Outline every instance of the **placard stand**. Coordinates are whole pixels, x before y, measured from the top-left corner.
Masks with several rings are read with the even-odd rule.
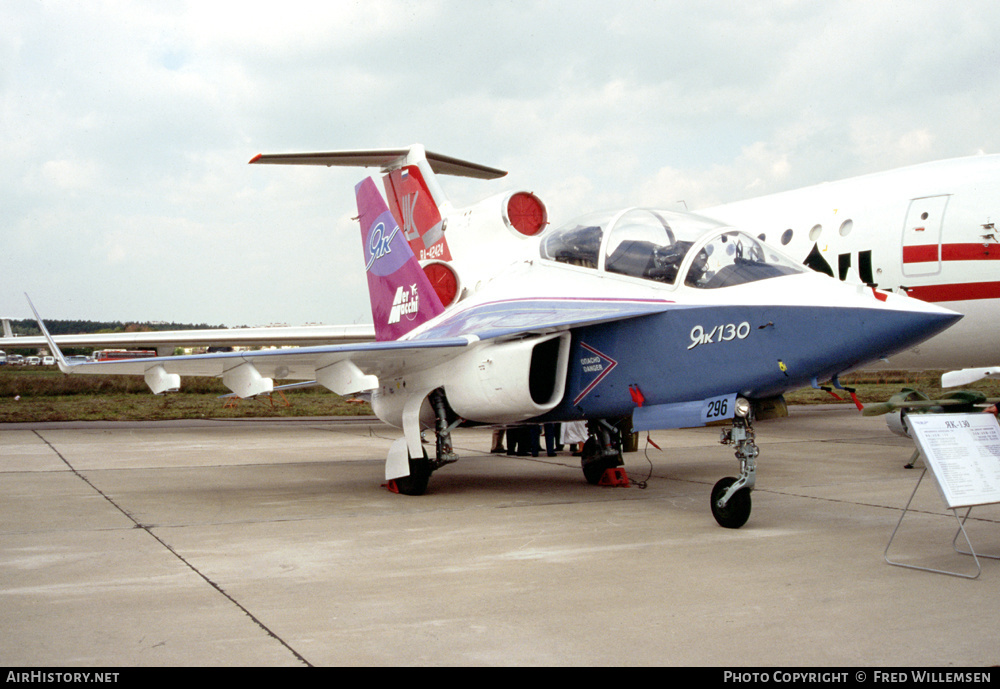
[[[885,549],[884,558],[891,565],[971,579],[979,578],[982,566],[965,529],[965,524],[974,506],[1000,503],[1000,425],[992,414],[920,414],[907,416],[906,421],[917,446],[917,452],[925,459],[925,467],[905,507]],[[928,468],[932,472],[946,506],[956,518],[959,527],[952,540],[953,549],[960,554],[971,555],[978,571],[973,575],[898,562],[889,559],[888,552]],[[968,545],[968,551],[961,550],[956,544],[960,533]],[[1000,556],[981,554],[985,558],[1000,560]],[[957,511],[966,507],[965,515],[960,518]]]

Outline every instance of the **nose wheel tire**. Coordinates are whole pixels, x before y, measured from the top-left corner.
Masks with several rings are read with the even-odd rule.
[[[718,502],[726,493],[731,485],[738,480],[732,477],[726,477],[717,482],[713,488],[711,495],[711,509],[714,517],[720,526],[733,529],[740,528],[748,521],[751,510],[751,498],[750,491],[744,487],[732,495],[725,506],[719,506]]]

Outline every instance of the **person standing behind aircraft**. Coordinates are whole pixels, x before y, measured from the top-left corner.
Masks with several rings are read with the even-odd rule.
[[[583,443],[587,440],[586,421],[574,421],[562,424],[562,442],[569,446],[574,456],[582,456]]]

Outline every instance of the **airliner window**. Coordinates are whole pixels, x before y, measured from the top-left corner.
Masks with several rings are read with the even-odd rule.
[[[696,255],[685,279],[685,285],[706,289],[715,289],[753,282],[783,275],[805,272],[805,268],[748,235],[737,231],[728,231],[717,236],[702,247]]]
[[[632,209],[619,218],[610,229],[604,264],[604,271],[673,284],[677,276],[681,261],[692,243],[677,240],[667,220],[657,212],[645,209]]]

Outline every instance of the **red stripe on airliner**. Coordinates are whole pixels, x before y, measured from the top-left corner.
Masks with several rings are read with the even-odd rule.
[[[991,243],[987,244],[981,243],[963,243],[959,244],[941,244],[941,260],[948,261],[987,260],[1000,260],[1000,244]],[[934,262],[938,261],[938,245],[903,246],[903,263],[911,263]]]
[[[984,299],[1000,299],[1000,282],[976,282],[974,283],[950,284],[919,286],[910,288],[905,291],[910,296],[928,302],[942,302]]]

